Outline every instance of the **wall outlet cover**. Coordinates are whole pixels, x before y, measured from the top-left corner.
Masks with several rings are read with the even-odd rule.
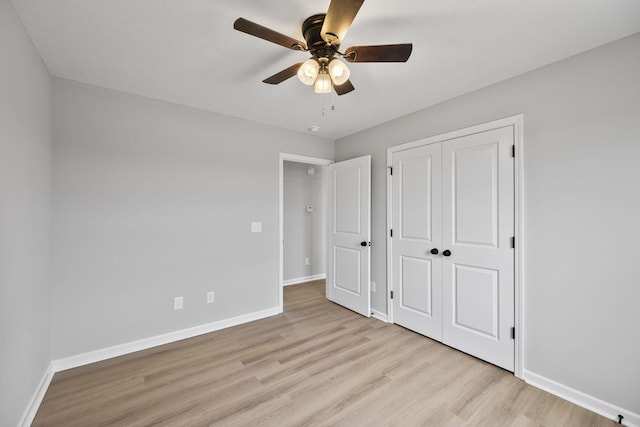
[[[262,222],[256,221],[252,222],[251,223],[251,232],[254,233],[261,233],[262,231]]]
[[[211,291],[207,292],[207,304],[213,303],[215,300],[214,291]]]
[[[174,297],[174,310],[182,310],[183,308],[183,303],[184,301],[182,296],[178,297]]]

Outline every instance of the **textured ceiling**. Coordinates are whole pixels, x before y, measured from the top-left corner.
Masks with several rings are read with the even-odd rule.
[[[355,91],[344,96],[316,94],[294,77],[277,86],[262,84],[264,78],[307,58],[308,54],[292,51],[234,30],[233,21],[241,16],[301,40],[300,25],[307,16],[327,11],[330,0],[13,0],[13,4],[51,73],[56,76],[303,132],[313,125],[320,126],[319,135],[333,139],[341,137],[640,31],[640,0],[366,0],[341,46],[342,52],[350,45],[383,44],[413,42],[413,55],[406,64],[349,64]]]

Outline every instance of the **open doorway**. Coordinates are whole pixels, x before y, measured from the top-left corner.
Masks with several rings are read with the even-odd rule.
[[[331,160],[281,153],[279,182],[280,186],[279,215],[280,222],[279,227],[280,246],[279,265],[279,305],[281,312],[284,308],[283,299],[283,286],[326,278],[326,167],[333,162]]]
[[[325,230],[324,184],[323,180],[324,171],[322,166],[296,162],[284,161],[283,175],[283,286],[293,285],[326,278],[325,256],[326,248],[324,234]]]

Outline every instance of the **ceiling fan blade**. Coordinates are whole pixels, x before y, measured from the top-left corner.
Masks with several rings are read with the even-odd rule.
[[[406,44],[383,45],[371,46],[353,46],[348,48],[344,55],[344,59],[350,62],[406,62],[409,58],[412,52],[412,43]]]
[[[346,82],[341,85],[334,85],[334,88],[338,96],[339,95],[343,95],[352,91],[355,89],[350,80],[347,80]]]
[[[331,0],[321,31],[321,37],[328,43],[334,45],[339,45],[348,31],[364,0]]]
[[[276,85],[296,75],[299,68],[303,63],[297,63],[263,80],[264,83]]]
[[[302,42],[280,33],[250,21],[243,18],[238,18],[234,23],[234,29],[248,34],[294,50],[306,50],[306,44]]]

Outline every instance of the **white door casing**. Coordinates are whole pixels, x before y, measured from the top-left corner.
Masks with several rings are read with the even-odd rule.
[[[394,173],[389,178],[389,225],[394,234],[389,240],[390,285],[395,294],[390,301],[390,320],[509,370],[515,371],[515,347],[510,330],[515,324],[515,251],[511,246],[511,238],[515,236],[514,167],[512,152],[517,126],[521,131],[521,118],[500,120],[501,126],[484,125],[389,149],[389,163]],[[431,254],[430,249],[438,249],[438,254]],[[440,166],[442,171],[434,177]]]
[[[442,340],[442,264],[437,254],[431,254],[441,247],[442,237],[441,208],[441,144],[432,144],[394,153],[392,166],[393,176],[393,201],[392,244],[393,248],[392,263],[394,289],[393,308],[395,322],[407,328],[440,341]]]
[[[371,155],[332,164],[328,167],[328,211],[327,295],[328,299],[367,317],[371,316],[370,295],[370,260],[371,186]]]

